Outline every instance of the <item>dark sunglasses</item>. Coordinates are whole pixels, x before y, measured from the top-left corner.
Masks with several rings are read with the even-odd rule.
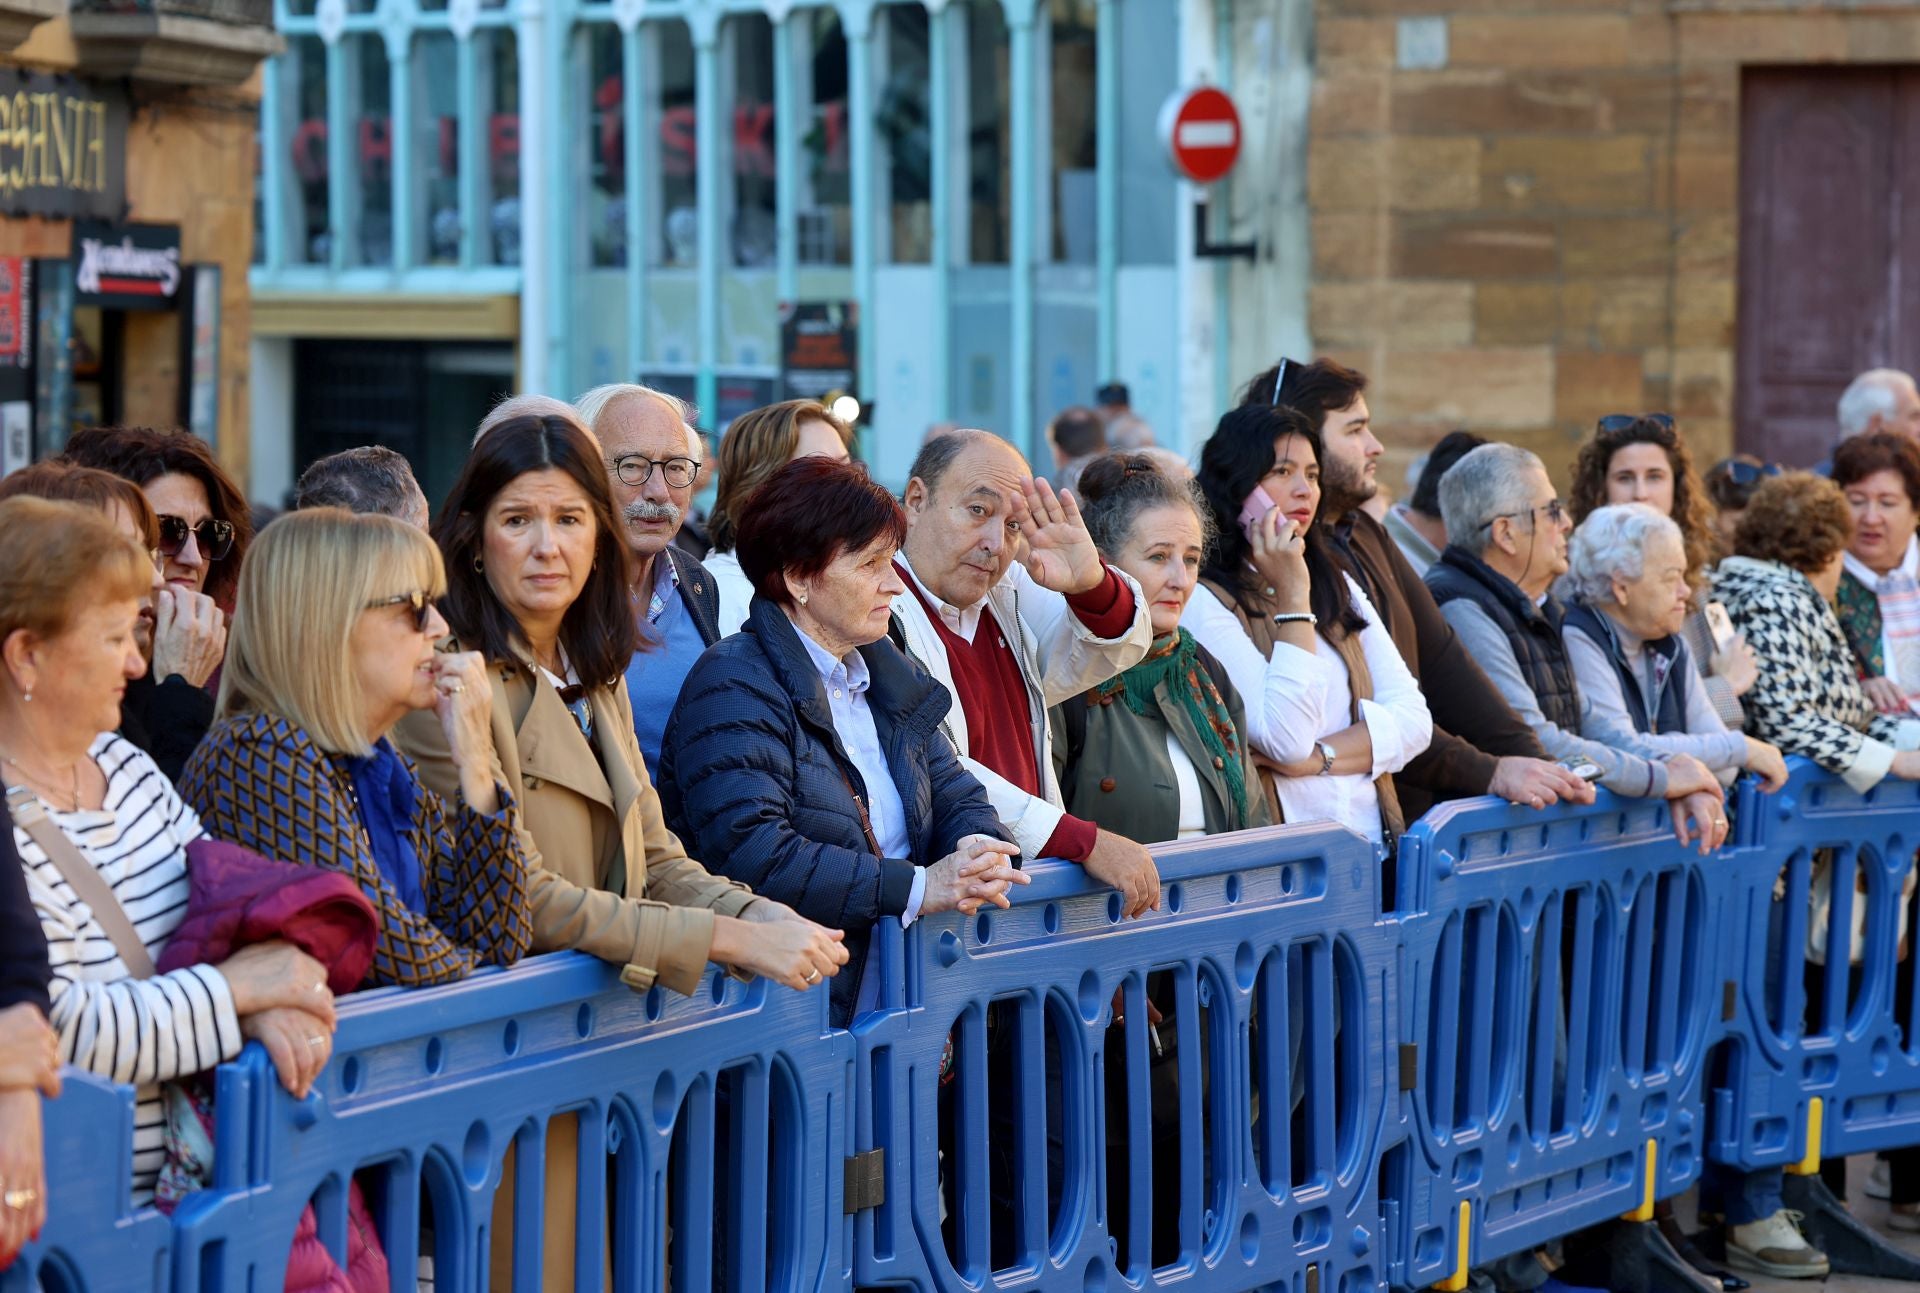
[[[1627,431],[1640,421],[1651,421],[1661,426],[1669,432],[1673,432],[1675,427],[1674,420],[1670,414],[1657,412],[1656,413],[1634,414],[1623,413],[1606,415],[1599,419],[1598,426],[1599,432],[1607,434]]]
[[[186,545],[190,534],[197,540],[199,550],[209,562],[218,561],[226,557],[232,549],[235,532],[232,522],[210,518],[202,520],[197,526],[189,526],[185,519],[176,515],[162,514],[158,516],[159,551],[168,558],[177,557]]]
[[[585,686],[581,684],[568,684],[557,689],[560,698],[574,719],[583,736],[591,739],[593,735],[593,717],[590,703]]]
[[[424,634],[428,630],[429,616],[433,606],[430,596],[424,591],[417,590],[365,603],[365,609],[374,610],[397,606],[405,606],[410,609],[415,630]]]
[[[1756,464],[1738,460],[1729,460],[1714,470],[1741,488],[1754,485],[1766,478],[1780,476],[1784,469],[1777,463]]]

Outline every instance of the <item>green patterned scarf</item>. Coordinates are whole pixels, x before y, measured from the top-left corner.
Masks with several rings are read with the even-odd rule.
[[[1164,682],[1171,696],[1185,708],[1206,749],[1219,761],[1229,792],[1232,810],[1231,831],[1246,828],[1247,812],[1242,739],[1224,699],[1200,660],[1197,641],[1182,627],[1172,635],[1156,639],[1143,661],[1094,690],[1097,697],[1123,696],[1130,710],[1143,717],[1159,712],[1155,691]]]

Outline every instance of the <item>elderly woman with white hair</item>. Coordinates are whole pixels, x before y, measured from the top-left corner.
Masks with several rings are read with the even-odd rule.
[[[1573,532],[1566,583],[1573,596],[1563,621],[1563,636],[1585,706],[1583,734],[1603,739],[1606,731],[1631,730],[1655,751],[1692,755],[1728,783],[1744,768],[1761,777],[1769,790],[1777,790],[1787,778],[1779,748],[1726,727],[1703,687],[1681,629],[1689,607],[1688,563],[1682,534],[1675,521],[1645,503],[1599,507]]]

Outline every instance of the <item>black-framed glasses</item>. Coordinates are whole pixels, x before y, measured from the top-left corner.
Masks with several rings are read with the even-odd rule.
[[[1623,413],[1605,415],[1598,421],[1598,431],[1606,435],[1625,431],[1642,421],[1649,421],[1659,425],[1669,432],[1673,432],[1675,428],[1674,418],[1669,414],[1661,412],[1639,414]]]
[[[1499,519],[1526,516],[1530,517],[1544,511],[1552,524],[1559,525],[1564,522],[1568,514],[1562,500],[1557,497],[1548,502],[1528,509],[1499,513],[1482,523],[1482,529],[1490,528],[1493,523]]]
[[[1743,488],[1755,485],[1764,479],[1782,475],[1784,470],[1778,463],[1753,463],[1735,459],[1727,461],[1715,469],[1717,474],[1722,474],[1735,485]]]
[[[668,486],[675,489],[690,487],[698,471],[699,463],[691,458],[678,456],[662,460],[651,459],[639,454],[627,454],[613,460],[610,466],[621,482],[631,487],[637,487],[645,484],[656,468],[660,470]]]
[[[425,591],[415,590],[365,603],[365,610],[374,610],[397,606],[409,607],[415,630],[422,633],[427,632],[429,619],[433,606],[432,598]]]
[[[189,534],[196,539],[200,551],[209,562],[222,560],[231,552],[236,530],[231,522],[208,517],[194,526],[189,526],[185,519],[176,515],[160,514],[158,518],[159,536],[159,551],[166,557],[177,557],[187,544]]]

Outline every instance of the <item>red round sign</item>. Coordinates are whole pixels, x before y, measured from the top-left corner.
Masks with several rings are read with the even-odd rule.
[[[1159,123],[1162,142],[1177,173],[1194,182],[1208,185],[1224,177],[1237,161],[1241,144],[1240,118],[1232,98],[1217,88],[1205,86],[1192,90],[1175,92],[1162,107]]]

